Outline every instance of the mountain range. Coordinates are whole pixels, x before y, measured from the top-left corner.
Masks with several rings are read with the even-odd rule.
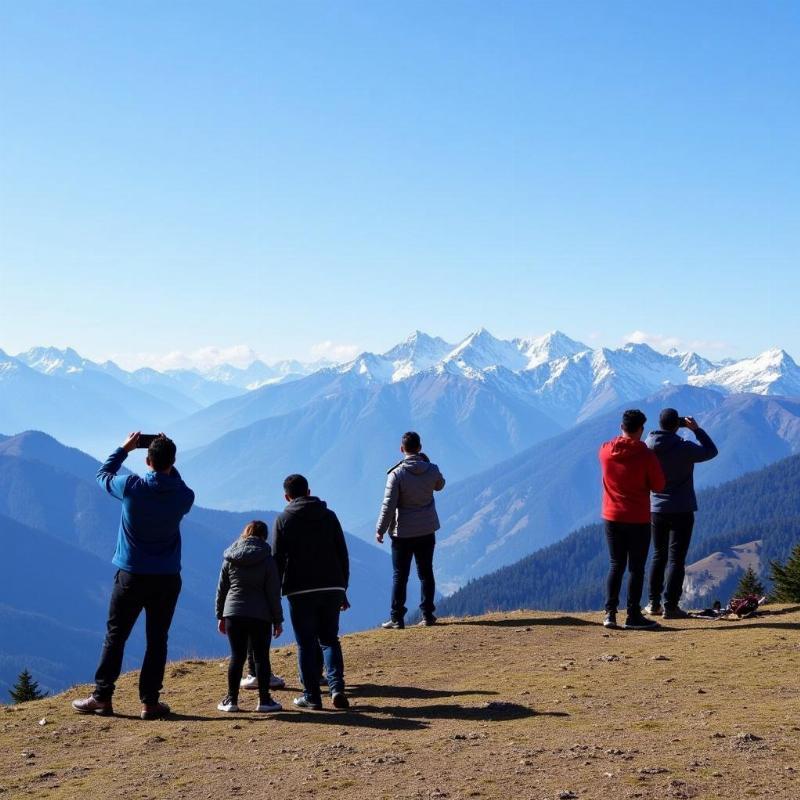
[[[94,479],[100,463],[81,451],[64,446],[45,434],[28,432],[11,437],[0,437],[0,557],[7,573],[0,587],[0,616],[5,634],[0,639],[0,693],[27,665],[47,688],[54,689],[91,677],[102,641],[109,593],[115,568],[109,563],[115,547],[120,505],[97,486]],[[182,524],[184,586],[171,635],[171,657],[191,657],[198,654],[221,655],[227,652],[227,641],[216,633],[213,612],[214,593],[223,551],[251,518],[273,522],[275,511],[222,512],[195,506]],[[379,623],[389,602],[390,564],[387,555],[347,534],[351,562],[351,609],[342,618],[343,630],[358,630]],[[141,621],[126,653],[126,669],[142,658]]]

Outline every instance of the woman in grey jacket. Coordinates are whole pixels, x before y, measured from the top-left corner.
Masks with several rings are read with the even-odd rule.
[[[218,705],[219,711],[234,712],[239,710],[238,695],[243,669],[247,656],[249,641],[253,649],[259,688],[259,703],[255,710],[261,712],[281,711],[282,706],[272,699],[269,690],[271,670],[269,658],[269,649],[272,635],[279,637],[282,632],[283,615],[280,598],[280,583],[276,564],[267,541],[268,531],[266,523],[257,519],[247,524],[239,538],[225,552],[216,595],[216,613],[220,634],[227,634],[231,650],[228,672],[228,695]]]

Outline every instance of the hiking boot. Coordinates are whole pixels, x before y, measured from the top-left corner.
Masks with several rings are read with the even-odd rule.
[[[674,620],[689,619],[691,615],[676,605],[675,607],[664,607],[662,615],[662,618],[668,620]]]
[[[404,621],[401,620],[399,621],[391,619],[381,624],[381,628],[386,630],[395,629],[404,629],[405,627]]]
[[[644,613],[650,616],[660,616],[663,612],[663,608],[659,602],[651,602],[643,609]]]
[[[618,628],[616,612],[608,612],[605,617],[603,622],[603,626],[607,628],[614,629]]]
[[[293,705],[298,708],[301,709],[313,710],[318,711],[322,709],[321,701],[315,702],[304,696],[301,696],[293,699]]]
[[[422,627],[432,626],[436,624],[437,620],[438,619],[432,615],[428,617],[425,617],[417,623],[417,626]]]
[[[226,696],[217,706],[217,710],[224,712],[237,712],[240,710],[237,701],[230,697],[231,696]]]
[[[332,696],[332,703],[335,708],[341,710],[348,709],[350,706],[349,700],[343,692],[335,692]]]
[[[630,630],[641,630],[654,629],[659,627],[659,623],[654,620],[646,618],[639,612],[632,612],[627,615],[623,628]]]
[[[161,702],[154,704],[143,704],[140,716],[142,720],[154,720],[166,718],[172,712],[168,704]]]
[[[259,702],[255,709],[256,712],[265,713],[274,713],[282,710],[282,705],[270,697],[269,697],[266,702]]]
[[[92,696],[87,697],[89,698],[71,701],[72,708],[77,712],[83,714],[94,714],[100,716],[111,716],[114,714],[111,700],[105,701],[99,701]]]

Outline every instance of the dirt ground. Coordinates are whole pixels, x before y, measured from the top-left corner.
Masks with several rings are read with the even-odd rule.
[[[611,800],[615,798],[800,799],[800,608],[783,607],[752,620],[730,622],[686,621],[652,632],[605,631],[600,615],[526,612],[444,621],[436,627],[360,633],[343,638],[351,711],[299,712],[290,707],[297,690],[274,692],[286,710],[276,715],[222,714],[215,707],[225,692],[225,661],[192,661],[168,664],[164,697],[175,713],[169,721],[139,721],[135,674],[124,675],[115,698],[116,718],[81,717],[71,711],[68,700],[88,693],[86,685],[54,698],[0,709],[0,798],[125,798],[169,800],[184,798],[482,798]],[[273,651],[273,668],[296,687],[295,651],[285,647]],[[242,702],[252,708],[256,697],[243,692]]]

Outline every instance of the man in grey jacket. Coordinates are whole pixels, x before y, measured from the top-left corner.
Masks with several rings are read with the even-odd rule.
[[[685,562],[691,539],[697,505],[693,477],[695,464],[713,459],[719,452],[709,436],[692,417],[680,417],[674,408],[665,408],[659,418],[660,430],[651,432],[646,441],[647,446],[654,451],[659,460],[666,479],[666,484],[662,491],[651,493],[651,528],[653,547],[649,592],[650,603],[644,610],[651,615],[662,615],[664,619],[683,619],[689,615],[679,607],[685,573]],[[682,438],[677,432],[681,426],[691,431],[697,439],[696,443]],[[664,607],[661,606],[661,596],[664,589]]]
[[[433,570],[433,556],[435,545],[435,532],[440,526],[433,495],[444,488],[445,480],[440,471],[421,451],[421,442],[418,432],[406,432],[401,441],[402,461],[389,470],[384,499],[376,528],[376,540],[382,544],[386,533],[390,533],[392,544],[393,583],[390,619],[381,626],[386,629],[401,629],[405,627],[407,585],[412,558],[415,562],[421,585],[421,603],[422,619],[420,625],[433,625],[436,620],[434,613],[435,580]]]

